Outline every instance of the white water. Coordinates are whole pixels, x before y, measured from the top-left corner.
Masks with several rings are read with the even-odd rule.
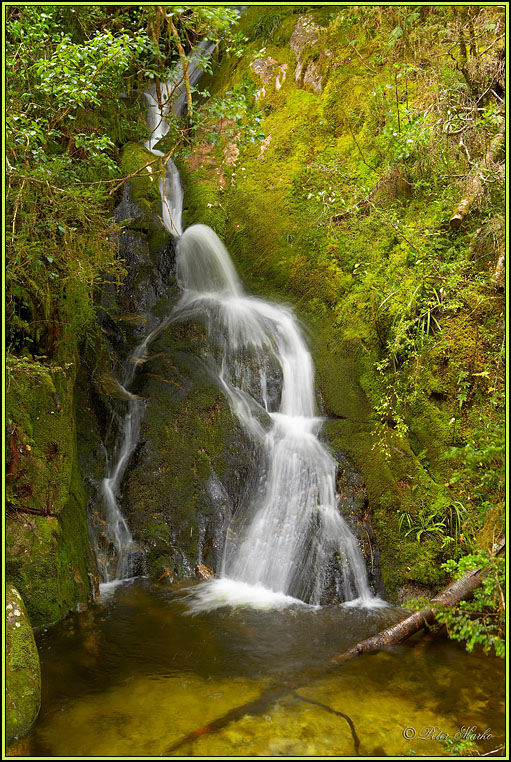
[[[177,277],[183,292],[174,314],[182,319],[205,319],[211,341],[216,348],[217,374],[232,410],[253,440],[262,447],[264,471],[261,475],[259,493],[235,516],[227,535],[221,579],[199,585],[190,606],[195,611],[218,607],[224,601],[233,605],[278,606],[299,600],[318,606],[325,591],[328,568],[335,557],[340,568],[342,583],[337,592],[342,599],[362,605],[374,605],[376,601],[369,589],[364,562],[355,538],[338,510],[335,489],[336,463],[318,437],[322,422],[316,413],[312,359],[291,310],[245,294],[227,251],[215,233],[205,225],[194,225],[186,230],[177,244]],[[270,373],[274,375],[276,367],[281,380],[280,402],[272,409],[267,393]]]
[[[182,64],[178,63],[174,69],[172,77],[167,83],[161,83],[159,98],[157,87],[154,83],[145,91],[144,95],[148,106],[146,119],[150,132],[150,138],[145,142],[145,146],[156,156],[164,156],[163,152],[154,146],[169,132],[170,126],[166,117],[171,111],[175,116],[179,116],[184,112],[186,105],[186,93],[184,85]],[[183,192],[178,171],[174,162],[169,158],[166,163],[165,170],[160,179],[160,192],[162,200],[162,220],[165,227],[173,236],[180,236],[182,232],[182,216]],[[196,47],[188,63],[188,74],[190,86],[194,86],[202,74],[205,64],[217,44],[204,39]],[[158,171],[153,169],[156,175]]]
[[[105,510],[106,526],[104,531],[106,540],[106,554],[98,553],[98,565],[103,578],[102,583],[109,583],[130,577],[133,570],[133,555],[136,549],[131,532],[119,505],[119,495],[120,485],[132,454],[138,441],[139,428],[144,408],[144,401],[131,393],[128,389],[133,380],[139,359],[144,355],[147,344],[147,337],[134,351],[126,363],[122,381],[119,385],[128,404],[128,410],[121,422],[112,459],[107,465],[106,475],[101,483],[100,490]]]
[[[302,606],[307,605],[302,601],[280,592],[276,592],[259,584],[251,584],[226,577],[221,577],[211,581],[202,583],[191,590],[190,594],[187,598],[190,613],[197,613],[201,611],[209,611],[227,606],[236,607],[246,607],[266,611],[286,608],[290,606]]]
[[[169,323],[169,319],[165,319],[137,345],[125,364],[122,383],[118,382],[124,399],[128,399],[128,409],[121,422],[112,459],[107,465],[106,475],[99,486],[105,510],[106,525],[104,529],[105,541],[100,544],[107,547],[100,551],[96,540],[96,553],[98,560],[98,565],[102,578],[101,593],[105,582],[109,584],[131,578],[135,559],[140,555],[140,551],[134,542],[132,535],[119,503],[121,483],[130,459],[138,442],[140,425],[145,410],[145,401],[129,391],[128,387],[132,384],[138,367],[147,360],[147,351],[150,344]]]
[[[340,588],[335,592],[349,605],[377,606],[385,604],[370,593],[363,557],[352,532],[338,510],[335,489],[336,463],[318,437],[322,422],[316,413],[312,359],[291,310],[245,294],[226,248],[211,228],[196,224],[182,233],[182,189],[176,165],[169,159],[161,185],[163,225],[177,238],[177,277],[183,293],[172,315],[167,318],[134,350],[123,385],[128,396],[128,412],[120,429],[118,453],[102,486],[118,558],[116,574],[106,582],[131,575],[130,552],[134,542],[117,502],[119,486],[137,441],[143,403],[127,390],[138,365],[145,361],[148,344],[171,320],[192,318],[205,320],[216,351],[218,379],[234,414],[263,453],[258,493],[240,509],[227,533],[221,577],[197,586],[191,596],[190,608],[193,612],[230,604],[265,609],[303,603],[319,605],[328,583],[328,569],[336,559]],[[160,103],[154,85],[145,92],[151,136],[145,146],[156,155],[164,155],[154,145],[169,132],[167,113],[182,114],[185,96],[181,83],[182,73],[177,66],[174,80],[164,85]],[[208,56],[215,45],[205,42],[200,44],[189,73],[193,85],[202,71],[201,56]],[[280,379],[280,399],[277,404],[268,393],[268,385],[275,382],[276,373]]]

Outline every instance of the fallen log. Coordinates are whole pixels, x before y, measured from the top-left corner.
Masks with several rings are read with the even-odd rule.
[[[439,604],[447,608],[451,608],[471,596],[474,590],[481,585],[487,573],[487,569],[478,569],[468,572],[460,579],[453,582],[432,598],[430,602],[434,606],[427,606],[413,613],[400,622],[357,644],[340,655],[332,659],[330,663],[338,665],[362,653],[378,650],[386,646],[396,644],[405,640],[434,622],[435,616],[434,607]],[[496,556],[503,552],[505,545],[505,540],[498,545],[494,554]]]
[[[324,668],[312,670],[298,679],[268,686],[256,699],[234,708],[207,724],[193,731],[177,741],[165,750],[161,756],[168,756],[185,745],[205,735],[221,730],[231,723],[239,720],[248,714],[261,714],[279,699],[287,695],[292,695],[303,700],[308,700],[296,693],[297,688],[309,684],[362,653],[374,652],[403,641],[422,630],[435,619],[434,606],[441,605],[450,608],[471,596],[475,589],[479,587],[489,572],[486,567],[468,571],[462,578],[451,583],[430,600],[431,605],[414,612],[398,623],[355,645],[341,654],[330,659]],[[358,755],[359,741],[351,720],[345,715],[326,706],[327,710],[345,718],[350,726],[354,741],[355,751]],[[494,551],[494,556],[500,555],[505,549],[505,539],[498,544]]]
[[[475,200],[481,196],[483,192],[484,173],[495,161],[500,150],[504,144],[505,138],[505,120],[503,120],[499,130],[492,140],[483,160],[475,172],[470,178],[466,187],[464,196],[451,216],[449,223],[451,228],[455,229],[459,228],[463,220],[469,211]]]

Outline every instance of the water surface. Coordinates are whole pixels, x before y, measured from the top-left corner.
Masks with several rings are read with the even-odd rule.
[[[359,657],[341,667],[317,677],[317,671],[329,658],[402,617],[404,612],[390,607],[370,609],[333,606],[314,608],[303,604],[269,611],[226,607],[190,616],[185,591],[159,587],[141,579],[114,587],[86,612],[72,615],[38,636],[43,682],[42,712],[29,735],[9,749],[12,755],[52,757],[57,756],[354,756],[353,734],[343,714],[350,718],[360,741],[359,754],[365,756],[446,755],[442,741],[403,738],[404,728],[434,728],[434,735],[458,733],[462,727],[490,729],[491,739],[480,743],[481,750],[492,751],[504,741],[504,665],[499,659],[467,654],[461,646],[438,637],[420,636],[386,651]],[[266,688],[285,684],[280,696],[264,700],[224,728],[172,749],[179,740],[238,706],[264,696]]]

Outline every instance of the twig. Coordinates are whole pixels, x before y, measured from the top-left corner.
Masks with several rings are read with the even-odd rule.
[[[25,184],[25,180],[24,178],[16,198],[15,206],[13,215],[12,228],[12,232],[13,236],[15,235],[15,231],[16,219],[18,210],[18,206],[22,192]]]
[[[481,56],[483,55],[495,45],[498,41],[506,36],[505,33],[504,33],[499,36],[483,51],[478,55]]]
[[[358,757],[359,753],[360,742],[353,722],[349,716],[339,711],[335,710],[329,706],[299,694],[295,690],[291,691],[291,695],[302,701],[306,702],[319,707],[330,713],[334,714],[341,717],[346,720],[350,728],[354,744],[355,752]]]
[[[360,154],[362,160],[365,165],[373,171],[380,176],[382,174],[366,161],[363,153],[352,128],[351,123],[349,116],[347,116],[347,122],[349,130],[357,148]]]
[[[366,528],[364,526],[364,531],[366,532],[368,539],[369,546],[371,557],[371,572],[375,571],[374,570],[374,562],[373,551],[370,536]],[[380,338],[379,333],[378,336]]]
[[[158,156],[153,160],[148,162],[144,165],[131,174],[122,179],[114,188],[109,191],[109,195],[111,195],[117,191],[126,181],[140,174],[143,170],[159,161],[163,161],[163,166],[165,166],[175,151],[177,146],[174,146],[167,154],[162,157]]]

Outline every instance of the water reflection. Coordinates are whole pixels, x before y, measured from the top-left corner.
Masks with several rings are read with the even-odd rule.
[[[11,753],[33,756],[154,756],[174,754],[178,756],[353,756],[353,738],[348,723],[337,712],[349,716],[360,739],[360,755],[373,756],[414,754],[423,756],[447,754],[441,741],[403,738],[403,729],[433,727],[453,736],[462,727],[491,728],[492,738],[480,743],[481,750],[490,751],[502,743],[504,730],[504,666],[496,659],[467,654],[460,646],[432,636],[421,636],[385,652],[360,657],[317,679],[306,679],[332,656],[404,616],[399,609],[345,609],[339,605],[317,609],[300,606],[272,612],[225,608],[192,617],[186,615],[186,591],[151,586],[147,580],[121,586],[87,612],[74,615],[38,636],[43,676],[43,699],[40,716],[23,746],[12,747]],[[270,686],[280,686],[287,681],[278,698],[270,698],[247,715],[170,752],[179,739],[246,702],[253,701]]]

